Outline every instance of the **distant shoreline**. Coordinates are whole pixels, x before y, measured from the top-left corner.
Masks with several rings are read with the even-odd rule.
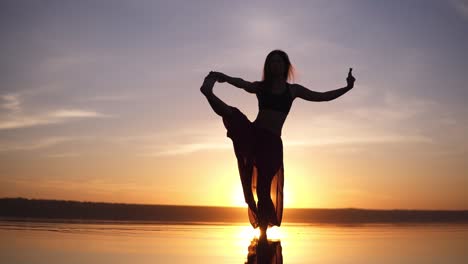
[[[93,222],[118,221],[176,223],[241,223],[247,221],[247,208],[228,207],[194,206],[152,205],[116,203],[88,202],[16,198],[0,198],[0,219],[9,220],[15,219],[22,220],[61,222]],[[338,209],[292,209],[285,208],[283,222],[292,223],[352,224],[371,223],[468,223],[468,210],[405,210],[401,209],[389,210],[361,209],[348,208]]]

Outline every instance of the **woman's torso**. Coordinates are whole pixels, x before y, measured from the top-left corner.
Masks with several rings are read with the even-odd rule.
[[[270,93],[267,95],[275,97],[278,96],[281,101],[286,105],[283,110],[278,109],[264,108],[260,108],[260,98],[258,94],[257,97],[259,100],[259,111],[254,123],[255,124],[270,131],[279,136],[281,135],[282,128],[287,117],[289,112],[290,107],[294,98],[294,92],[291,85],[287,83],[274,85],[270,87],[263,87],[270,90],[264,92]]]

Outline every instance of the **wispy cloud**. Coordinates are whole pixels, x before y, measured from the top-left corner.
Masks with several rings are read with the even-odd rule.
[[[106,102],[117,102],[130,100],[135,98],[135,96],[127,95],[98,95],[93,97],[91,97],[83,100],[83,101],[87,101]]]
[[[432,143],[433,141],[431,138],[423,136],[413,135],[381,135],[357,137],[354,136],[350,137],[326,137],[318,139],[312,140],[289,140],[285,141],[284,145],[294,147],[322,146],[333,145],[345,145],[368,144],[376,144],[399,143]]]
[[[170,156],[183,155],[201,151],[222,150],[232,148],[231,140],[226,137],[226,132],[219,123],[210,121],[200,123],[195,127],[182,127],[172,130],[162,130],[155,133],[108,136],[102,139],[116,145],[122,145],[128,150],[132,149],[139,156],[151,156],[155,157],[162,156]]]
[[[32,115],[17,114],[9,116],[0,120],[0,130],[14,129],[21,128],[31,127],[41,125],[62,123],[70,121],[74,119],[87,118],[91,118],[108,117],[110,116],[94,111],[83,110],[77,109],[62,109],[49,112],[44,114]]]
[[[168,145],[161,147],[156,147],[157,150],[149,152],[142,154],[142,156],[156,156],[154,157],[163,156],[167,156],[182,155],[189,154],[200,151],[226,150],[232,148],[232,144],[224,143],[202,142],[196,142],[194,143],[180,144]]]
[[[432,139],[427,137],[414,135],[377,135],[369,137],[326,137],[314,139],[284,139],[283,142],[285,147],[307,147],[330,146],[359,145],[366,144],[380,144],[403,143],[433,143]],[[152,156],[156,157],[161,156],[171,156],[191,154],[197,152],[223,150],[231,150],[233,147],[231,141],[220,142],[216,142],[212,141],[184,143],[164,144],[162,145],[149,147],[154,150],[141,154],[141,156]]]
[[[40,125],[62,123],[75,119],[88,118],[95,118],[110,117],[110,116],[91,110],[69,108],[71,109],[59,109],[42,113],[30,114],[25,113],[25,108],[22,103],[20,94],[8,94],[4,95],[0,95],[1,101],[1,107],[7,111],[0,119],[0,130],[15,129],[20,128],[31,127]]]
[[[0,97],[2,100],[2,102],[1,107],[9,111],[13,112],[17,112],[21,110],[20,106],[20,102],[19,95],[17,94],[7,94],[0,96]]]
[[[37,140],[33,142],[25,142],[21,143],[13,142],[9,141],[9,142],[0,143],[0,152],[3,151],[14,151],[29,150],[33,150],[51,147],[62,143],[72,141],[78,139],[75,137],[47,137],[49,138],[44,138]]]
[[[69,152],[65,153],[59,153],[49,154],[45,156],[48,158],[61,158],[76,157],[80,155],[79,153]]]
[[[103,117],[107,115],[105,115],[94,111],[90,111],[75,109],[66,109],[62,110],[57,110],[49,113],[48,116],[52,118],[54,117],[59,119],[66,118],[80,118],[99,117]]]
[[[404,143],[414,143],[429,144],[434,143],[432,139],[428,137],[417,135],[402,135],[379,134],[372,136],[361,136],[363,137],[350,136],[334,137],[332,136],[313,139],[283,139],[284,147],[308,147],[331,146],[352,146],[368,144],[381,144]],[[140,155],[142,156],[152,156],[156,157],[163,156],[171,156],[191,154],[197,152],[223,150],[231,150],[233,146],[230,139],[222,141],[216,142],[216,140],[194,141],[187,143],[178,143],[177,140],[172,144],[162,143],[145,148],[150,150]]]

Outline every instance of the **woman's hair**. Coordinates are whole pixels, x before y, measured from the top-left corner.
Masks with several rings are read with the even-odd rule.
[[[284,78],[287,80],[294,80],[294,68],[291,63],[288,56],[284,51],[278,49],[271,51],[267,56],[264,64],[262,80],[267,83],[271,82],[273,75],[270,70],[271,58],[276,54],[280,56],[283,60],[285,64],[285,70],[283,73]]]

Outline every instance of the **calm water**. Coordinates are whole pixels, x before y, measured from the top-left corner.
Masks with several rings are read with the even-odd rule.
[[[281,259],[285,263],[468,263],[468,225],[365,225],[361,226],[303,225],[286,225],[268,232],[273,241],[268,244],[251,245],[255,235],[250,226],[236,225],[202,225],[198,224],[188,225],[110,223],[104,224],[79,224],[12,222],[0,222],[0,263],[181,263],[246,263],[248,258]]]

